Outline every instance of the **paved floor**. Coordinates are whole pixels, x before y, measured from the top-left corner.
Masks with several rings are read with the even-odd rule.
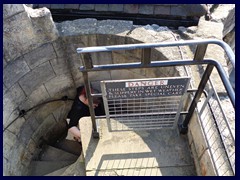
[[[178,134],[177,130],[158,130],[136,131],[108,132],[106,120],[102,118],[99,122],[100,127],[99,131],[100,135],[100,139],[94,139],[92,136],[92,126],[90,118],[82,118],[80,122],[80,127],[82,131],[82,142],[83,154],[85,159],[86,173],[87,176],[104,176],[108,175],[125,176],[169,176],[189,176],[196,175],[196,173],[193,160],[190,153],[186,136],[180,135]]]

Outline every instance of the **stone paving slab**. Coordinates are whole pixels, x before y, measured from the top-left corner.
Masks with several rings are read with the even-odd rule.
[[[92,125],[90,117],[85,117],[80,120],[80,125],[82,140],[83,154],[85,159],[85,163],[87,175],[99,175],[110,174],[130,175],[133,173],[137,174],[138,171],[140,174],[157,175],[196,175],[193,160],[190,153],[186,136],[179,135],[177,130],[159,130],[137,131],[108,132],[106,119],[99,120],[99,126],[100,140],[92,138]],[[144,173],[152,169],[151,173]],[[131,170],[129,174],[127,170]]]
[[[152,168],[145,168],[125,169],[109,170],[91,171],[87,172],[86,175],[89,176],[193,176],[195,175],[194,170],[195,172],[194,166],[187,166],[185,167],[170,167]]]

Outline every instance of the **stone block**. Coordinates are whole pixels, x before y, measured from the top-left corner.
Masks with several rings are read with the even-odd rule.
[[[51,4],[51,9],[64,9],[64,4]]]
[[[77,44],[81,47],[89,46],[88,45],[88,36],[90,35],[72,35],[74,36],[70,36],[64,37],[62,38],[64,45],[65,49],[72,44]],[[74,51],[76,54],[76,49]]]
[[[3,4],[3,17],[4,19],[12,16],[22,12],[25,10],[23,4]]]
[[[37,147],[37,145],[31,138],[28,144],[27,143],[26,149],[29,153],[33,155],[34,154]]]
[[[64,9],[79,9],[79,4],[64,4]]]
[[[68,62],[66,57],[61,57],[63,58],[58,58],[50,60],[50,62],[53,68],[54,72],[58,75],[65,74],[65,73],[69,73],[70,70]]]
[[[80,4],[80,5],[79,9],[82,10],[94,10],[94,4]]]
[[[42,64],[35,68],[30,72],[24,76],[24,77],[19,80],[19,83],[22,88],[26,94],[30,94],[36,89],[44,83],[51,79],[55,76],[54,72],[49,62],[46,62]]]
[[[81,72],[80,72],[78,68],[72,68],[71,71],[73,79],[75,84],[80,85],[80,84],[84,84],[83,81],[84,83],[83,79],[83,76]]]
[[[216,171],[215,173],[213,162],[212,162],[209,150],[206,150],[199,161],[200,162],[201,176],[216,176]]]
[[[22,104],[21,103],[21,108],[26,110],[35,106],[49,99],[50,97],[44,85],[42,85],[39,87],[30,94],[29,95],[27,101]]]
[[[10,146],[10,145],[5,142],[7,141],[3,141],[3,157],[7,159],[7,160],[11,158],[11,153],[10,153],[12,148],[14,147],[12,146]]]
[[[14,84],[16,85],[12,86],[11,91],[10,89],[11,95],[12,101],[13,101],[18,105],[24,100],[25,100],[26,97],[24,93],[18,84]]]
[[[114,64],[129,63],[135,62],[139,62],[139,59],[135,58],[131,56],[128,55],[130,54],[123,53],[119,53],[122,51],[117,51],[119,52],[112,52],[113,65]]]
[[[52,42],[52,44],[56,53],[56,56],[59,58],[66,57],[67,55],[66,51],[65,53],[66,48],[64,43],[62,39],[63,38],[58,38],[56,41]]]
[[[96,32],[97,20],[92,18],[87,18],[85,19],[79,19],[71,21],[65,21],[61,23],[56,23],[56,26],[61,37],[62,36],[69,36],[80,35],[95,34]]]
[[[66,90],[66,89],[70,88],[74,86],[73,80],[71,74],[63,74],[58,76],[57,76],[49,81],[45,83],[45,86],[47,90],[51,97],[55,96],[56,94]]]
[[[125,38],[126,37],[117,35],[105,34],[97,34],[97,46],[103,46],[116,45],[125,44]]]
[[[6,87],[3,83],[3,97],[8,90],[8,88],[6,88]]]
[[[208,10],[208,8],[206,4],[183,4],[182,7],[183,7],[185,11],[187,16],[196,17],[200,17],[206,14]]]
[[[34,117],[40,125],[41,125],[46,118],[52,114],[52,112],[53,112],[58,108],[61,106],[61,102],[60,104],[57,100],[56,102],[52,102],[44,105],[40,107],[37,111],[35,111]]]
[[[110,4],[108,5],[109,7],[109,11],[116,12],[123,12],[124,8],[123,4]]]
[[[171,7],[169,6],[165,6],[159,5],[157,6],[158,5],[154,6],[154,14],[157,15],[170,15],[170,11]]]
[[[104,11],[108,11],[108,4],[95,4],[95,11],[99,11],[103,12]]]
[[[43,120],[42,118],[42,122],[38,129],[33,133],[32,138],[35,142],[39,142],[40,137],[44,136],[56,123],[56,122],[52,114],[48,115],[50,116],[44,118]]]
[[[89,73],[89,80],[92,81],[108,80],[112,79],[111,78],[110,71],[104,71],[102,72],[95,72]]]
[[[192,140],[194,144],[196,150],[197,156],[197,158],[201,157],[208,147],[206,142],[202,128],[199,123],[199,121],[196,115],[197,114],[194,114],[190,122],[189,127],[189,134],[190,132],[192,136]]]
[[[6,129],[3,133],[3,144],[7,144],[10,148],[14,147],[15,144],[17,140],[17,136],[11,132],[7,130]],[[11,152],[7,152],[5,153],[9,153]]]
[[[81,63],[82,55],[77,53],[76,50],[79,46],[80,48],[80,44],[72,44],[68,45],[68,46],[66,50],[66,52],[68,55],[66,59],[68,64],[68,66],[70,69],[79,67],[79,66],[83,64]]]
[[[18,135],[22,130],[22,126],[24,125],[25,121],[25,119],[23,118],[19,118],[11,124],[12,125],[8,127],[8,130],[12,132],[13,134]]]
[[[7,126],[12,127],[11,126],[10,124],[17,118],[19,114],[19,110],[15,109],[14,110],[10,109],[9,110],[5,109],[4,111],[3,109],[3,127],[4,129],[8,129]],[[13,128],[10,128],[10,129],[11,130]],[[14,103],[13,106],[15,105]]]
[[[24,60],[23,58],[19,58],[14,61],[6,66],[3,70],[3,81],[7,88],[9,88],[21,78],[30,71],[30,69],[27,64]]]
[[[10,115],[11,116],[13,112],[22,101],[26,99],[25,95],[18,84],[16,84],[4,95],[3,100],[3,119],[6,123],[8,120],[12,120],[14,119],[10,119]],[[14,118],[13,116],[12,118]]]
[[[179,6],[171,6],[170,15],[175,16],[179,16],[186,17],[187,15],[186,9],[181,5],[177,5]]]
[[[21,160],[21,164],[25,167],[29,167],[30,163],[32,159],[32,154],[27,151],[25,151],[22,156]],[[25,170],[23,173],[24,175],[28,175],[27,174]],[[25,172],[26,174],[24,174]]]
[[[58,38],[58,32],[54,23],[52,17],[50,10],[46,8],[42,8],[33,10],[32,8],[26,8],[26,9],[28,13],[31,18],[32,25],[35,32],[35,34],[37,42],[40,42],[38,46],[55,40]]]
[[[50,11],[46,8],[36,9],[33,10],[32,8],[25,6],[25,11],[9,18],[4,21],[4,56],[7,62],[8,61],[15,59],[25,53],[40,46],[45,43],[53,40],[58,37],[58,33],[53,22]]]
[[[116,20],[102,20],[97,22],[97,34],[113,34],[117,35],[118,34],[125,35],[132,29],[133,23],[132,21]]]
[[[124,4],[124,13],[135,14],[139,13],[138,12],[139,5],[137,4]]]
[[[94,65],[98,65],[109,64],[113,64],[112,55],[112,53],[110,52],[100,52],[95,54],[97,55],[96,58],[92,58],[92,61]]]
[[[30,68],[33,69],[37,66],[49,60],[56,58],[56,54],[53,48],[52,44],[48,43],[49,44],[44,44],[44,45],[24,55],[24,58]]]
[[[7,64],[6,60],[3,58],[3,68],[5,68]]]
[[[211,38],[217,39],[221,40],[223,37],[223,24],[221,23],[216,22],[208,21],[205,20],[203,16],[199,21],[197,30],[196,35],[197,37],[206,38],[206,39]],[[214,29],[214,31],[210,30],[213,29]]]
[[[19,142],[25,145],[26,145],[28,144],[30,139],[31,139],[33,133],[34,133],[33,129],[32,129],[30,124],[29,121],[27,121],[23,124],[23,128],[22,126],[21,130],[17,136],[18,136],[18,138]]]
[[[46,8],[50,9],[51,5],[52,4],[38,4],[38,8],[46,7]]]
[[[9,172],[10,174],[9,170],[9,166],[10,166],[9,162],[7,158],[3,157],[3,176],[9,176],[10,175]]]
[[[154,12],[154,5],[148,4],[140,4],[139,7],[139,12],[137,13],[142,14],[152,15]]]
[[[12,16],[4,21],[3,26],[3,50],[6,61],[10,61],[20,56],[26,52],[39,46],[40,43],[36,36],[35,32],[33,28],[31,19],[29,17],[27,12],[22,12],[16,16]]]
[[[194,162],[196,172],[198,176],[201,176],[201,171],[199,159],[197,155],[194,143],[190,143],[191,142],[193,141],[189,140],[189,137],[193,138],[191,137],[191,133],[188,133],[188,137],[189,143],[190,149]]]
[[[64,120],[64,124],[65,122],[65,120],[69,111],[70,111],[73,101],[65,101],[63,102],[62,100],[61,104],[62,105],[53,112],[53,116],[54,116],[57,122],[59,122],[63,120]]]
[[[135,72],[128,70],[115,70],[111,72],[111,76],[112,80],[128,79],[132,79],[136,78],[137,79],[142,78],[146,78],[146,77],[142,75],[144,74],[139,75],[141,74],[136,74]],[[119,75],[120,73],[121,75],[121,76]]]
[[[87,37],[88,41],[87,45],[88,47],[92,46],[96,46],[97,42],[97,35],[95,34],[91,35],[88,35]]]
[[[38,128],[40,124],[39,123],[34,116],[30,116],[27,120],[26,118],[26,122],[30,125],[32,130],[35,132]]]
[[[20,176],[22,172],[23,168],[21,163],[21,159],[25,149],[25,146],[20,143],[17,141],[14,146],[16,146],[12,149],[11,154],[11,159],[9,161],[11,165],[11,175]]]

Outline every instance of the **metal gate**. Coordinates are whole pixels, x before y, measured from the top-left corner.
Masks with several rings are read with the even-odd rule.
[[[190,77],[179,78],[181,77],[175,78],[160,78],[124,80],[119,80],[101,81],[101,86],[105,109],[109,132],[110,131],[140,130],[157,129],[172,129],[176,127],[182,106],[184,97],[189,83]]]
[[[97,128],[96,119],[104,117],[95,117],[93,106],[92,97],[97,96],[104,98],[109,127],[110,130],[114,131],[146,129],[147,128],[173,128],[176,124],[176,120],[179,116],[183,117],[178,124],[178,128],[181,134],[186,134],[188,131],[188,126],[191,119],[197,109],[197,114],[204,132],[204,137],[206,141],[213,164],[217,175],[235,175],[235,132],[229,124],[230,120],[225,114],[220,102],[218,94],[214,89],[211,79],[213,69],[216,69],[226,93],[226,95],[229,99],[229,104],[232,108],[233,113],[235,113],[235,93],[227,76],[221,64],[216,60],[204,58],[208,45],[213,44],[221,46],[226,53],[233,67],[233,72],[235,72],[235,56],[230,47],[225,43],[221,41],[212,39],[206,40],[193,40],[177,42],[167,42],[144,44],[132,44],[109,46],[78,48],[77,52],[83,54],[83,66],[79,68],[83,75],[84,83],[86,87],[87,96],[89,100],[89,107],[93,129],[93,137],[100,137]],[[178,96],[157,96],[136,98],[137,93],[132,93],[136,96],[129,99],[129,96],[118,97],[116,93],[112,99],[108,91],[111,86],[118,86],[120,82],[112,81],[102,81],[102,94],[91,94],[90,89],[90,82],[88,76],[89,72],[130,69],[153,68],[161,67],[184,66],[199,66],[204,67],[197,89],[188,89],[187,93],[191,95],[189,100],[190,104],[186,111],[180,112],[181,103],[189,83],[189,78],[182,94]],[[136,49],[142,49],[142,58],[140,62],[133,63],[94,65],[91,59],[90,53],[115,51],[118,50],[133,50]],[[152,61],[150,57],[152,48],[160,47],[187,46],[196,45],[196,50],[193,59],[188,60]],[[123,83],[135,82],[137,80],[123,81]],[[203,95],[207,99],[200,103],[200,99],[203,100]],[[139,81],[150,81],[145,79]],[[233,121],[235,124],[235,116]],[[171,110],[167,108],[172,108]]]

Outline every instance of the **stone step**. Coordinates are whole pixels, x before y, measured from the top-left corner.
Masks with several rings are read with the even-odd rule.
[[[45,175],[46,176],[60,176],[64,173],[66,169],[67,169],[72,165],[67,165],[69,166],[66,166],[62,168],[57,170]]]
[[[77,160],[79,156],[75,155],[60,149],[58,149],[54,147],[50,146],[46,146],[40,156],[39,160],[42,161],[75,161]]]
[[[85,164],[83,160],[83,155],[81,155],[77,160],[77,161],[70,165],[63,168],[57,170],[46,175],[44,176],[86,176],[86,173]]]
[[[74,163],[76,161],[32,161],[29,167],[30,167],[30,171],[29,175],[32,176],[41,176],[45,175],[62,168]]]
[[[80,157],[77,161],[69,166],[68,167],[64,172],[64,173],[61,174],[61,176],[86,176],[86,172],[85,163],[83,162],[81,162],[81,158]]]
[[[80,144],[77,142],[72,140],[64,139],[54,144],[53,146],[59,149],[61,149],[67,152],[71,153],[75,155],[80,156],[82,151],[82,147],[81,144]]]

